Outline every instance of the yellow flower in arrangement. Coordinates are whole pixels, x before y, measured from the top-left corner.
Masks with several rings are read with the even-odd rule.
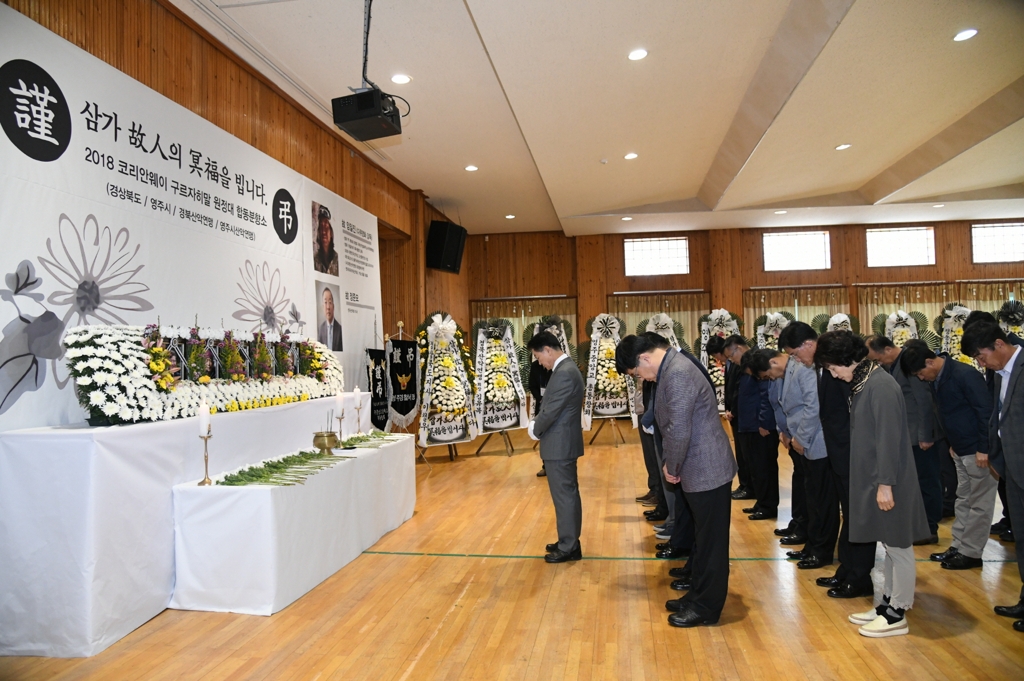
[[[615,355],[615,347],[606,347],[603,352],[603,359],[614,359]]]
[[[610,368],[608,371],[608,376],[609,380],[613,381],[617,381],[620,376],[616,369]]]
[[[210,383],[211,379],[208,375],[203,375],[205,376],[201,376],[198,380],[198,383],[205,385]]]
[[[210,409],[210,413],[212,414],[216,414],[217,412],[218,411],[216,406],[211,406]]]
[[[455,369],[455,364],[451,357],[447,356],[441,359],[440,365],[447,369]]]
[[[162,373],[166,368],[166,364],[161,360],[155,360],[150,362],[149,366],[150,370],[156,373]]]
[[[958,328],[953,331],[954,335],[963,337],[964,332],[962,328]]]
[[[494,355],[492,359],[492,364],[497,367],[503,367],[508,366],[509,362],[507,357],[504,353]]]
[[[494,379],[494,383],[495,387],[500,388],[505,388],[509,386],[509,382],[506,377],[502,374],[498,374]]]
[[[447,341],[442,339],[438,342],[438,346],[443,349],[446,349],[449,345]]]
[[[443,387],[447,389],[454,389],[458,384],[456,380],[451,376],[447,376],[442,383]]]

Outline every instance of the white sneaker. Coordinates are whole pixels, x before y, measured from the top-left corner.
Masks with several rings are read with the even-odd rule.
[[[878,616],[871,622],[859,628],[859,633],[865,637],[880,638],[909,634],[909,628],[906,616],[897,622],[890,624],[884,616]]]
[[[856,624],[863,625],[873,622],[880,615],[875,607],[869,610],[864,612],[852,614],[848,617],[849,622]]]

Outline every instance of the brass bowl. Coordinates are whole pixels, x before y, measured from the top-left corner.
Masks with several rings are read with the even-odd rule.
[[[337,434],[331,431],[314,432],[313,444],[322,454],[327,455],[331,453],[330,450],[335,448],[339,445]]]

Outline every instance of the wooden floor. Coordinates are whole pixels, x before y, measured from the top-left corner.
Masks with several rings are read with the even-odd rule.
[[[990,539],[981,571],[947,572],[926,560],[933,547],[919,547],[917,602],[909,615],[910,636],[877,640],[860,637],[846,615],[870,607],[869,599],[831,600],[813,581],[832,570],[798,571],[772,536],[773,523],[748,521],[734,502],[729,599],[719,626],[680,631],[667,625],[668,563],[652,559],[655,539],[634,498],[645,490],[645,472],[636,433],[627,433],[629,444],[614,448],[607,428],[579,464],[583,506],[582,562],[551,566],[541,560],[544,544],[555,540],[553,512],[545,480],[535,477],[540,461],[521,430],[513,435],[516,453],[508,458],[496,437],[477,458],[468,445],[453,463],[440,447],[429,451],[432,468],[417,463],[418,499],[415,517],[293,605],[271,617],[167,610],[98,656],[86,659],[0,658],[0,679],[266,679],[270,680],[359,679],[617,679],[1024,679],[1024,635],[1011,630],[1011,621],[992,614],[992,605],[1016,603],[1020,587],[1011,547]],[[788,486],[788,458],[781,457],[783,486]],[[949,544],[948,520],[940,530],[942,548]],[[788,507],[781,509],[780,523],[788,521]]]

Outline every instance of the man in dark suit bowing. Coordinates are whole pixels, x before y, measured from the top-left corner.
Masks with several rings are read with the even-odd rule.
[[[980,323],[967,328],[962,339],[962,352],[977,359],[979,364],[994,374],[993,408],[989,423],[989,448],[991,465],[1006,483],[1007,509],[1014,528],[1024,528],[1024,377],[1024,353],[1019,345],[1013,344],[1006,333],[996,324]],[[1018,537],[1015,546],[1018,569],[1022,582],[1020,599],[1016,605],[995,607],[996,614],[1014,618],[1013,629],[1024,633],[1024,537]]]
[[[542,402],[534,420],[530,422],[528,432],[531,437],[540,441],[540,454],[547,472],[547,479],[555,510],[558,542],[547,545],[546,563],[557,563],[582,559],[580,539],[582,519],[582,509],[577,476],[577,459],[582,456],[584,448],[581,417],[584,394],[584,382],[578,367],[562,350],[557,338],[549,332],[542,332],[535,335],[527,344],[537,362],[552,372],[547,384]]]

